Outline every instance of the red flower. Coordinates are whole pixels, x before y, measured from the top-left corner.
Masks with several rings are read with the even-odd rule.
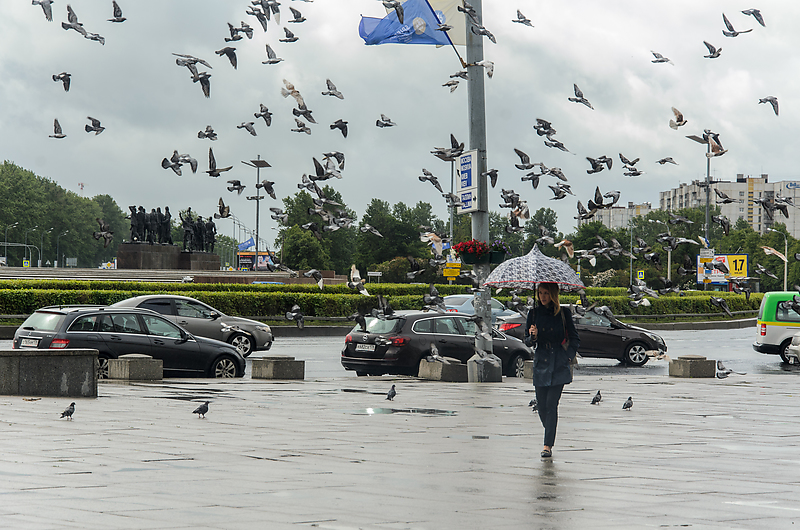
[[[473,254],[477,256],[482,256],[490,252],[489,246],[484,242],[473,239],[472,240],[459,243],[453,246],[453,249],[460,254]]]

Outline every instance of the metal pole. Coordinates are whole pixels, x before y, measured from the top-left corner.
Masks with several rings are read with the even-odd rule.
[[[787,260],[784,263],[784,275],[783,290],[786,291],[787,289],[787,284],[788,264],[788,239],[785,234],[781,233],[784,237],[785,243],[785,248],[784,255]]]
[[[6,265],[8,265],[7,258],[7,234],[9,229],[15,227],[20,223],[16,222],[11,225],[8,225],[5,230],[4,251],[3,257],[7,259],[5,259],[6,263]]]
[[[711,158],[707,156],[707,167],[706,190],[706,198],[705,221],[705,237],[707,241],[709,238],[710,214],[710,162]],[[711,142],[709,137],[709,141],[707,143],[707,153],[710,154],[711,152]]]
[[[632,279],[633,251],[633,224],[631,219],[629,219],[630,239],[630,248],[629,250],[631,254],[630,259],[630,272],[629,285],[633,285]]]
[[[455,205],[449,207],[450,213],[450,230],[449,237],[450,235],[451,248],[453,244],[454,233]],[[451,160],[450,186],[450,193],[453,194],[454,192],[454,166],[455,160]]]
[[[466,34],[467,50],[467,57],[469,76],[467,82],[468,96],[469,148],[478,152],[475,176],[478,183],[478,211],[471,214],[472,236],[476,240],[488,242],[489,236],[488,213],[488,200],[487,177],[483,175],[487,168],[485,105],[484,76],[484,68],[474,64],[483,60],[483,37],[468,30]],[[471,3],[477,14],[478,21],[482,21],[482,0],[476,0]],[[473,24],[467,16],[467,26]],[[488,266],[486,272],[488,276]]]
[[[260,188],[256,186],[256,244],[255,248],[254,269],[257,273],[258,269],[259,243],[259,226],[260,204]],[[260,184],[260,165],[257,165],[257,180],[256,184]],[[261,154],[257,155],[257,160],[260,160],[260,155]]]

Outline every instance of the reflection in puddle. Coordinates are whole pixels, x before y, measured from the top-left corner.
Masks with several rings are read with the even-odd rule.
[[[383,408],[379,408],[368,408],[361,410],[353,411],[352,414],[359,415],[391,414],[397,413],[414,414],[433,416],[453,416],[457,415],[457,412],[437,409],[411,408],[407,409]]]

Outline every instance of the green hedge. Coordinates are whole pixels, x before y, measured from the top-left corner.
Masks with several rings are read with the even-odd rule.
[[[367,312],[377,305],[376,293],[369,296],[354,294],[349,288],[343,293],[333,293],[327,287],[324,292],[316,291],[306,292],[295,290],[290,292],[250,291],[235,291],[231,292],[202,290],[190,291],[181,291],[181,294],[198,299],[229,315],[264,316],[282,315],[295,304],[299,305],[305,314],[312,316],[333,317],[348,316],[357,311]],[[29,314],[42,307],[50,305],[86,304],[109,305],[126,298],[154,292],[141,290],[81,289],[64,290],[56,289],[0,289],[0,314]],[[698,292],[689,296],[665,295],[657,299],[649,298],[651,306],[631,309],[628,296],[589,296],[589,301],[609,306],[615,314],[654,314],[715,313],[720,311],[710,304],[711,293]],[[712,293],[725,299],[732,311],[758,310],[763,294],[753,294],[748,302],[743,295],[729,293]],[[425,288],[418,294],[387,294],[391,305],[395,310],[410,309],[421,309]],[[578,298],[575,294],[563,294],[561,300],[565,303],[576,303]],[[506,303],[511,297],[498,296],[499,301]],[[137,282],[126,285],[140,287]]]

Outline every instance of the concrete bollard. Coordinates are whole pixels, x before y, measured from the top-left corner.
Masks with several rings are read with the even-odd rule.
[[[304,361],[297,361],[293,356],[279,355],[270,355],[260,358],[253,359],[251,377],[253,379],[278,379],[287,380],[304,379]]]
[[[467,365],[461,363],[456,360],[448,364],[434,361],[430,362],[423,358],[420,363],[419,372],[419,377],[423,379],[450,382],[468,382]]]
[[[533,361],[531,360],[526,360],[525,362],[524,360],[523,373],[523,378],[532,380],[533,378]]]
[[[109,359],[108,364],[108,378],[114,380],[145,381],[154,381],[163,379],[163,360],[159,359],[153,359],[151,356],[143,354],[125,354],[116,359]]]
[[[673,377],[690,378],[714,378],[716,374],[716,363],[713,359],[708,361],[706,357],[697,355],[686,355],[670,361],[669,366],[669,376]]]
[[[467,362],[467,366],[468,382],[502,382],[502,366],[495,366],[494,364],[487,362],[479,362],[481,358],[478,354],[474,354]]]

